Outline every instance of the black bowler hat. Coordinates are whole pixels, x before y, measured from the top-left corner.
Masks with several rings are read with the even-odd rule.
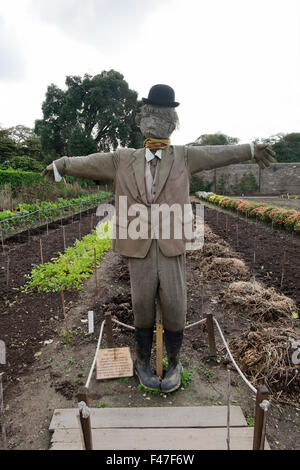
[[[175,92],[170,86],[161,84],[157,84],[152,87],[149,92],[148,98],[143,98],[142,101],[147,104],[149,104],[173,108],[178,107],[179,103],[174,101],[175,99]]]

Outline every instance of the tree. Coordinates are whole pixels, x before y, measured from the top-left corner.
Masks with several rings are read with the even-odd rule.
[[[22,125],[18,125],[6,129],[2,129],[0,133],[0,140],[2,134],[14,144],[14,150],[13,155],[23,156],[27,156],[36,159],[41,160],[42,158],[40,141],[39,137],[35,134],[33,129]]]
[[[6,137],[0,137],[0,164],[7,160],[11,158],[11,156],[16,155],[17,153],[17,147],[15,143],[10,139]]]
[[[67,89],[63,91],[53,84],[48,87],[45,100],[42,106],[43,120],[37,120],[35,124],[35,132],[40,136],[42,149],[46,154],[67,155],[82,155],[100,151],[111,151],[119,146],[134,147],[140,147],[142,142],[140,132],[135,123],[135,115],[140,105],[137,99],[137,93],[130,89],[122,74],[113,70],[109,70],[93,77],[87,74],[82,78],[78,76],[66,76],[66,83]]]
[[[300,162],[300,133],[294,133],[284,134],[280,133],[269,137],[270,138],[262,139],[262,142],[269,144],[276,153],[275,157],[277,161],[281,163],[285,163]]]
[[[5,170],[10,169],[26,171],[35,172],[40,172],[43,170],[44,166],[39,162],[35,159],[27,156],[13,156],[0,165],[0,169]]]
[[[211,134],[205,134],[201,135],[193,142],[188,144],[188,145],[195,146],[216,145],[231,145],[236,144],[240,141],[239,140],[238,138],[228,136],[224,134],[217,132],[219,133]]]

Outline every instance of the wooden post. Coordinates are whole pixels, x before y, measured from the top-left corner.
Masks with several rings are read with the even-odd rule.
[[[1,373],[0,374],[0,418],[2,433],[3,444],[4,450],[7,450],[6,427],[5,424],[4,405],[3,398],[3,393],[2,378],[4,374],[3,372]]]
[[[227,365],[227,440],[226,438],[227,446],[227,450],[230,450],[230,415],[231,397],[231,374],[230,376],[231,366],[229,365]]]
[[[162,323],[156,323],[156,372],[157,376],[162,377],[163,375],[163,327]]]
[[[85,450],[93,450],[92,436],[91,421],[90,416],[84,418],[82,414],[82,410],[80,410],[79,413],[79,417],[81,425],[84,442]],[[84,386],[78,393],[77,395],[78,403],[84,402],[88,407],[89,405],[88,394],[88,389]]]
[[[237,222],[236,227],[236,235],[237,243],[237,247],[239,247],[239,226]]]
[[[253,441],[253,450],[263,450],[264,448],[265,418],[266,413],[260,405],[264,400],[268,400],[269,396],[269,392],[266,386],[259,386],[257,392],[256,400],[255,417],[255,421]]]
[[[206,326],[207,328],[209,345],[210,353],[211,356],[216,356],[217,354],[215,341],[214,328],[213,316],[210,312],[205,315],[206,319]]]
[[[201,283],[201,318],[203,318],[204,314],[204,295],[203,280]]]
[[[3,254],[5,254],[5,250],[4,241],[3,232],[1,229],[1,234],[2,246]]]
[[[6,281],[7,293],[8,295],[9,290],[9,286],[10,270],[10,259],[8,255],[7,260],[7,277]]]
[[[64,297],[63,289],[61,289],[61,294],[63,310],[64,314],[66,330],[66,334],[68,341],[69,339],[69,335],[68,324],[66,311]]]
[[[105,327],[106,331],[108,348],[115,348],[113,336],[112,325],[111,313],[109,312],[105,314]]]
[[[157,302],[156,307],[156,372],[157,376],[158,376],[162,378],[163,376],[163,330],[162,317],[160,304],[161,303]]]

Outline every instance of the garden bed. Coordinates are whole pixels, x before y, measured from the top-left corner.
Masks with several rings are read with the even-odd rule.
[[[7,343],[7,365],[0,368],[5,372],[4,390],[9,448],[24,449],[48,449],[50,438],[48,428],[54,409],[60,408],[77,407],[76,393],[79,386],[84,384],[95,350],[100,326],[107,311],[123,322],[132,325],[133,319],[129,278],[126,260],[110,251],[105,255],[98,272],[99,294],[95,295],[95,280],[92,276],[86,283],[84,291],[65,291],[65,300],[70,329],[71,342],[67,342],[64,333],[64,321],[60,293],[42,293],[22,294],[15,289],[26,283],[23,275],[31,273],[31,265],[40,263],[40,235],[43,241],[45,261],[49,261],[64,249],[63,228],[58,224],[56,228],[30,238],[9,244],[10,270],[10,282],[7,290],[6,275],[7,255],[1,255],[1,274],[0,281],[1,303],[1,338]],[[223,280],[203,275],[200,266],[204,259],[210,260],[214,256],[213,245],[218,246],[218,257],[239,259],[246,265],[250,275],[271,286],[276,276],[270,276],[270,272],[276,273],[278,258],[272,254],[272,246],[281,247],[282,239],[277,240],[276,235],[255,225],[257,262],[252,264],[253,236],[246,221],[244,229],[239,221],[240,235],[238,246],[236,240],[235,218],[226,222],[226,214],[216,219],[216,211],[205,208],[205,218],[213,232],[206,230],[207,250],[187,253],[188,324],[198,320],[206,313],[213,313],[228,340],[234,340],[247,332],[253,320],[244,315],[227,315],[219,295],[229,287],[230,282],[239,281],[239,272],[232,272],[230,278]],[[218,355],[213,361],[209,356],[206,328],[202,326],[186,330],[182,351],[183,364],[191,380],[187,387],[169,396],[161,394],[149,394],[139,388],[137,378],[98,382],[93,378],[90,389],[90,403],[91,407],[142,406],[181,406],[226,404],[227,380],[226,365],[228,361],[224,353],[222,341],[216,336]],[[273,449],[300,449],[299,425],[300,415],[295,406],[277,406],[274,402],[268,415],[267,439]],[[250,424],[254,414],[254,404],[253,395],[235,372],[232,372],[232,403],[241,406]],[[134,351],[134,337],[131,331],[118,326],[113,329],[117,347],[128,346]],[[79,236],[79,220],[64,226],[67,246],[71,246]],[[299,258],[299,245],[293,245],[287,239],[286,254],[291,270]],[[98,220],[90,215],[81,217],[81,236],[87,235]],[[86,322],[89,309],[95,312],[95,333],[88,336]],[[262,268],[258,257],[268,251],[268,276]],[[290,290],[295,301],[299,303],[299,279],[295,279],[295,288]],[[104,336],[103,348],[107,344]],[[280,269],[278,275],[280,288]]]

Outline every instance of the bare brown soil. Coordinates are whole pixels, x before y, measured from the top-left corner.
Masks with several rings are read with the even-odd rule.
[[[4,398],[8,445],[9,449],[48,449],[50,440],[48,428],[55,408],[77,407],[76,393],[79,387],[85,383],[94,355],[100,327],[106,312],[110,311],[116,318],[129,325],[133,324],[129,278],[126,260],[111,252],[106,254],[98,271],[100,286],[99,295],[95,295],[95,280],[93,276],[87,281],[83,292],[65,292],[71,339],[68,344],[63,336],[64,324],[60,294],[22,294],[15,289],[24,284],[24,275],[30,272],[31,264],[40,262],[40,234],[22,243],[11,242],[5,255],[1,255],[1,270],[0,287],[2,296],[0,313],[1,339],[5,341],[7,348],[7,364],[0,368],[4,373]],[[138,378],[97,382],[93,376],[89,390],[92,407],[145,406],[177,406],[227,404],[227,360],[221,339],[217,337],[218,357],[213,359],[209,356],[206,330],[204,325],[186,329],[182,353],[182,359],[185,370],[190,373],[191,380],[186,389],[181,389],[170,395],[146,393],[138,388]],[[226,218],[221,215],[216,223],[216,211],[207,210],[206,221],[217,235],[212,242],[224,247],[223,238],[228,241],[227,257],[236,257],[236,251],[252,273],[266,285],[272,285],[299,302],[299,277],[293,280],[292,286],[288,284],[297,270],[291,264],[299,262],[299,247],[287,241],[286,250],[289,269],[282,290],[280,286],[281,273],[276,252],[282,246],[271,232],[266,232],[259,226],[252,227],[239,225],[240,235],[238,246],[235,239],[236,230],[233,222],[226,234]],[[220,300],[220,293],[227,288],[230,281],[239,280],[236,274],[225,281],[205,278],[199,267],[204,255],[208,258],[214,254],[209,250],[203,254],[199,251],[187,253],[188,323],[192,323],[202,318],[205,313],[210,312],[214,314],[228,340],[238,337],[249,328],[251,321],[245,316],[238,316],[233,319],[225,313]],[[267,439],[273,449],[300,449],[300,406],[286,406],[272,403],[267,422]],[[231,374],[232,393],[232,403],[240,406],[250,423],[254,415],[254,396],[234,370]],[[43,232],[44,259],[49,260],[63,249],[62,227],[57,226],[48,235]],[[129,346],[134,354],[134,339],[131,331],[118,326],[113,329],[117,346]],[[65,227],[67,245],[73,244],[78,235],[78,221]],[[90,309],[95,312],[95,334],[87,334],[87,313]],[[88,214],[81,222],[81,235],[90,232],[91,220]],[[6,283],[7,251],[10,259],[10,274],[8,288]],[[253,264],[253,236],[255,232],[257,262]],[[259,257],[264,255],[264,250],[270,254],[264,258],[264,270]],[[107,345],[105,336],[102,347]]]

